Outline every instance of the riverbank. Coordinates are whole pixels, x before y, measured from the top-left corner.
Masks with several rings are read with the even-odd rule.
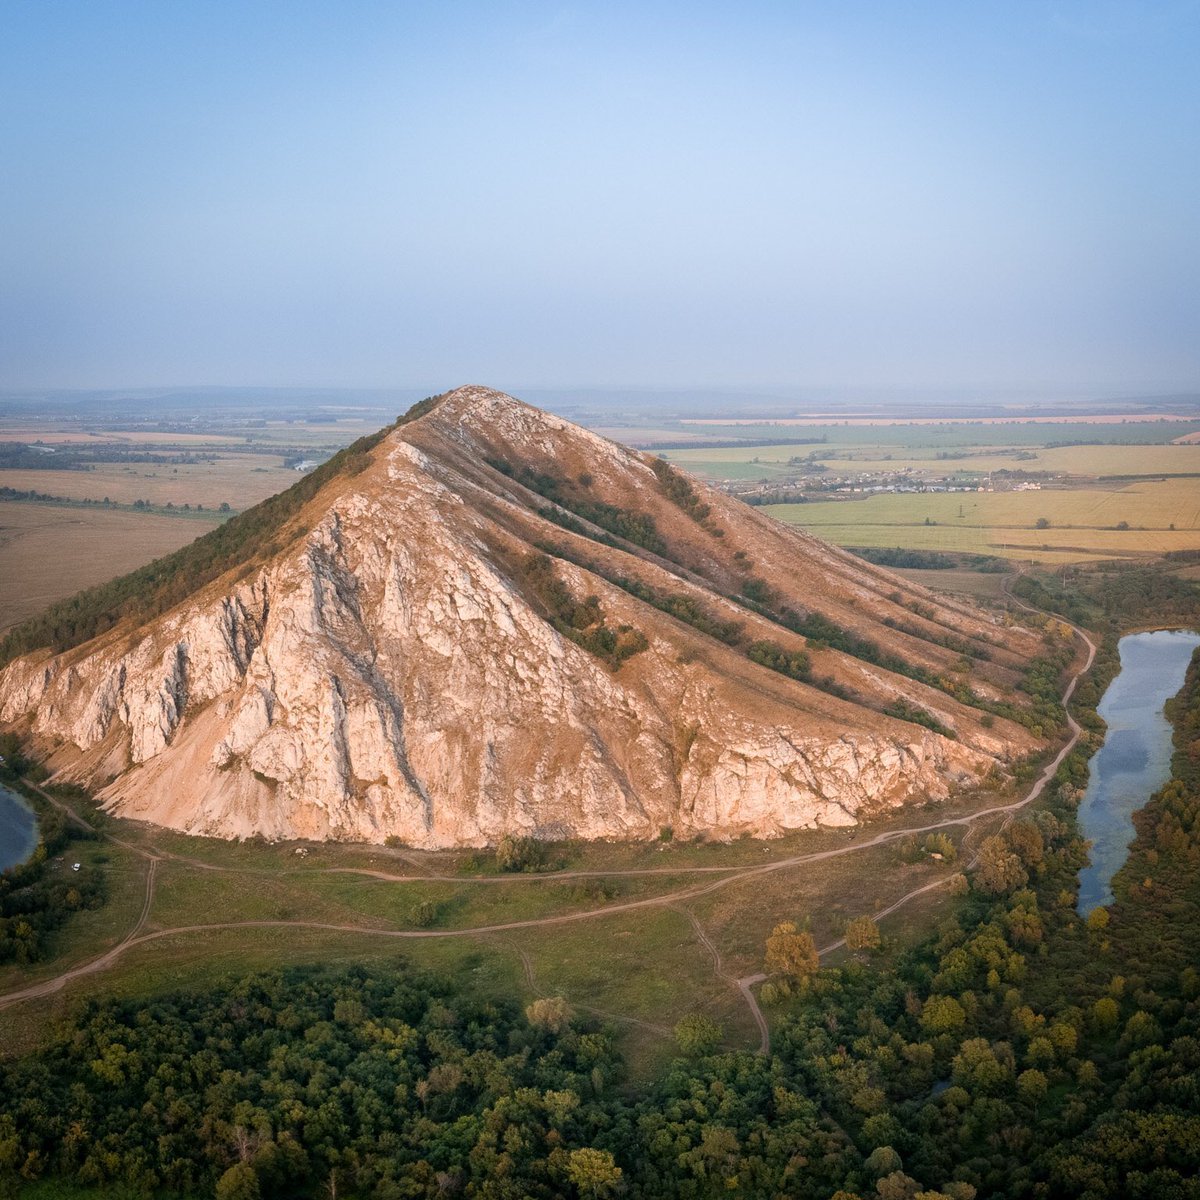
[[[18,794],[0,784],[0,872],[26,861],[37,846],[39,833],[37,817],[31,806]]]
[[[1113,901],[1112,879],[1124,863],[1135,834],[1133,816],[1170,777],[1173,729],[1164,712],[1165,705],[1183,686],[1188,666],[1200,642],[1200,634],[1190,631],[1160,628],[1127,634],[1119,641],[1120,670],[1106,690],[1097,710],[1108,726],[1103,745],[1090,762],[1088,785],[1078,811],[1079,830],[1091,843],[1089,864],[1081,872],[1077,909],[1082,916]]]

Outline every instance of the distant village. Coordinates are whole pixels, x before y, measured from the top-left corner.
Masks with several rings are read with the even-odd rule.
[[[831,499],[840,496],[884,494],[974,493],[1039,491],[1059,477],[1045,475],[1032,479],[1027,472],[1001,471],[982,477],[945,476],[929,477],[906,468],[895,473],[869,472],[835,475],[800,472],[790,478],[762,479],[755,481],[729,479],[720,483],[721,489],[753,504],[784,502],[781,495],[786,493],[786,501],[795,502],[810,498]]]

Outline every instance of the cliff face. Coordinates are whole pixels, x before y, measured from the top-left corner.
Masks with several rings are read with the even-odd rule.
[[[390,835],[430,848],[493,842],[505,833],[594,838],[655,836],[660,828],[766,835],[811,824],[851,824],[868,811],[944,795],[1037,745],[1022,727],[983,713],[988,698],[1008,696],[1037,639],[967,606],[946,601],[654,465],[647,458],[485,388],[462,388],[384,438],[363,471],[328,483],[276,540],[285,547],[210,583],[187,602],[144,625],[128,624],[62,654],[30,653],[0,672],[0,722],[32,732],[60,770],[92,787],[120,815],[207,835],[381,840]],[[965,679],[976,695],[966,704],[947,693]],[[762,663],[785,654],[794,679]]]

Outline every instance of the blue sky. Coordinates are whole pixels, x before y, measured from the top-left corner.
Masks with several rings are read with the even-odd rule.
[[[503,386],[844,386],[1200,390],[1200,4],[1064,0],[951,3],[307,3],[0,1],[0,388],[216,384],[449,387],[468,380]]]

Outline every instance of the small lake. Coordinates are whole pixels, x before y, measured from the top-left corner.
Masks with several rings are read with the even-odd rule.
[[[1083,916],[1113,900],[1111,881],[1124,862],[1135,833],[1132,816],[1169,779],[1172,751],[1172,729],[1163,712],[1165,703],[1181,689],[1193,653],[1200,644],[1200,633],[1162,630],[1129,635],[1119,640],[1120,671],[1107,689],[1097,710],[1109,725],[1103,746],[1090,761],[1088,786],[1077,815],[1082,835],[1092,841],[1089,864],[1081,871],[1078,910]]]
[[[37,845],[38,835],[36,816],[21,797],[0,785],[0,871],[25,861]]]

